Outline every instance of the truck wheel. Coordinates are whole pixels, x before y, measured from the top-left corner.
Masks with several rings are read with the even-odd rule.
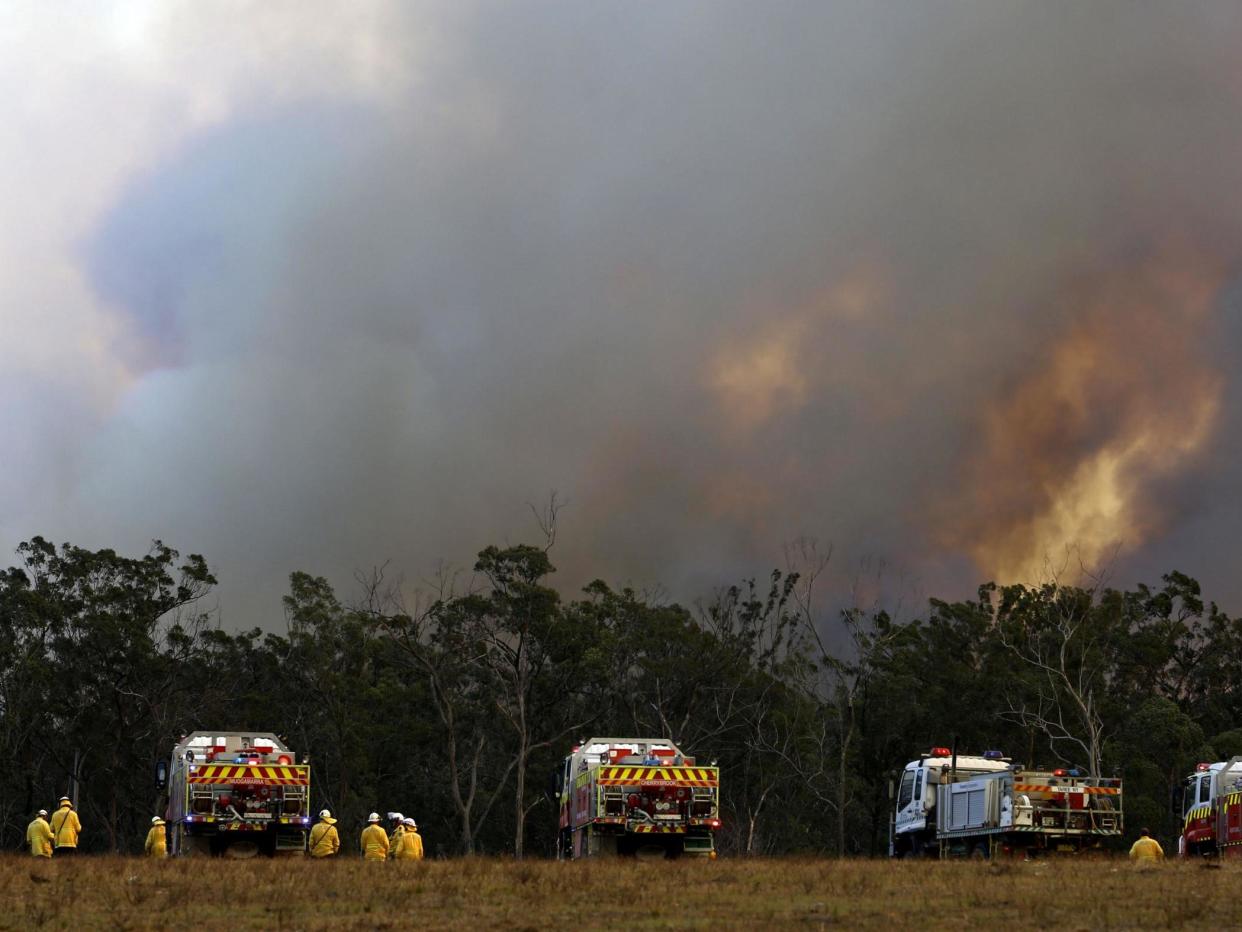
[[[989,859],[991,854],[989,845],[987,841],[982,841],[975,844],[971,851],[971,858],[975,860],[985,860]]]

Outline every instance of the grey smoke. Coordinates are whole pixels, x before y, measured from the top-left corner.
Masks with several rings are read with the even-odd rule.
[[[940,544],[926,517],[941,494],[958,496],[982,401],[1031,371],[1067,320],[1055,297],[1068,278],[1184,234],[1237,274],[1242,162],[1242,9],[1235,3],[988,3],[496,3],[444,18],[443,46],[410,101],[395,108],[327,101],[260,105],[196,136],[132,182],[81,247],[92,287],[147,335],[147,372],[105,426],[67,439],[78,476],[68,500],[22,502],[23,529],[91,544],[139,547],[151,536],[206,555],[221,573],[227,622],[275,625],[285,574],[299,568],[347,582],[352,569],[386,561],[414,579],[442,558],[466,564],[484,544],[527,539],[535,529],[526,506],[556,488],[567,501],[554,558],[569,588],[596,576],[664,586],[683,599],[781,562],[781,543],[807,533],[836,543],[843,577],[863,555],[881,555],[933,593],[965,595],[984,571]],[[738,440],[707,375],[719,354],[761,339],[767,323],[815,302],[862,263],[877,267],[886,287],[861,321],[804,334],[811,397]],[[1185,483],[1163,490],[1178,502],[1172,525],[1114,570],[1122,583],[1176,566],[1201,577],[1215,596],[1242,610],[1228,543],[1238,522],[1219,503],[1237,500],[1236,402],[1216,441]],[[732,510],[707,504],[703,489],[732,481],[752,489],[753,504]],[[1229,376],[1237,344],[1202,356]]]

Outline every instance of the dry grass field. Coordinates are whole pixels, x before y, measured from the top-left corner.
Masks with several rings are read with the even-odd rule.
[[[613,929],[884,927],[962,928],[993,922],[1009,928],[1242,928],[1242,863],[1212,867],[1173,863],[1142,870],[1125,861],[969,863],[801,860],[526,862],[474,859],[403,864],[368,864],[352,858],[335,862],[182,860],[154,863],[119,857],[88,857],[75,862],[53,863],[11,856],[0,859],[0,929],[163,929],[168,927],[250,929],[544,929],[558,926]]]

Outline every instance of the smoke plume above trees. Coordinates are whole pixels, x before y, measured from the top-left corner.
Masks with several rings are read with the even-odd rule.
[[[0,105],[13,144],[0,147],[0,184],[13,221],[1,235],[0,444],[11,454],[0,482],[0,545],[36,535],[141,549],[152,536],[178,540],[219,560],[225,616],[238,623],[279,621],[279,594],[292,568],[338,576],[388,559],[415,575],[442,558],[467,562],[483,543],[529,537],[528,503],[556,488],[566,500],[555,559],[566,586],[600,575],[692,594],[779,561],[782,543],[805,533],[834,541],[843,562],[878,554],[937,591],[1037,576],[1042,558],[1077,544],[1092,562],[1115,555],[1120,584],[1180,566],[1239,601],[1226,544],[1237,521],[1237,290],[1242,150],[1242,14],[1232,2],[1193,5],[962,3],[677,3],[625,8],[581,3],[255,4],[228,17],[202,5],[120,4],[75,19],[32,4],[0,38],[0,74],[21,91]]]

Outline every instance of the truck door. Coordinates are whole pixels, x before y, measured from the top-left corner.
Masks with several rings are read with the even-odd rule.
[[[1207,804],[1210,800],[1210,773],[1201,773],[1187,780],[1186,789],[1183,796],[1182,819],[1188,818],[1192,810],[1201,805]]]
[[[914,817],[914,788],[916,776],[914,769],[908,769],[903,772],[897,794],[895,823],[897,832],[901,832]]]

